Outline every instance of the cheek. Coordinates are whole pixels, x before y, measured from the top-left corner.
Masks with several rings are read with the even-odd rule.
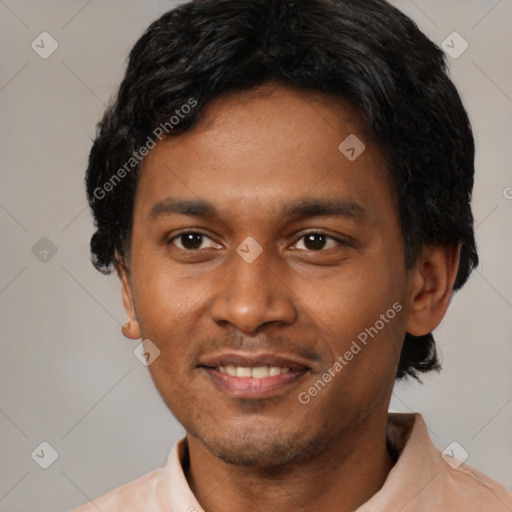
[[[137,259],[139,263],[134,270],[135,279],[133,284],[135,293],[137,310],[143,322],[149,320],[159,323],[168,324],[178,321],[190,312],[201,297],[205,295],[206,287],[201,279],[188,279],[179,267],[170,265],[169,259],[164,252],[157,254],[139,254]]]
[[[393,275],[391,268],[376,261],[368,264],[356,264],[326,278],[305,283],[296,287],[296,294],[305,305],[305,310],[311,310],[319,321],[326,326],[331,326],[333,332],[344,331],[348,334],[356,334],[345,330],[358,326],[362,328],[367,327],[368,322],[374,323],[378,319],[380,314],[385,313],[396,301],[400,301],[402,296],[400,292],[402,288],[400,277]]]
[[[205,278],[187,276],[177,267],[171,268],[165,261],[157,264],[140,266],[136,282],[133,283],[138,317],[142,337],[151,340],[160,350],[159,364],[153,369],[156,373],[160,364],[180,374],[188,371],[191,355],[194,351],[194,340],[202,339],[206,327],[211,321],[207,318],[208,298],[211,294],[215,281]],[[166,374],[161,372],[154,376],[160,381],[165,380]],[[140,261],[152,261],[148,258]]]
[[[341,373],[352,380],[356,388],[364,389],[370,382],[374,382],[379,386],[393,378],[394,368],[398,361],[402,342],[405,322],[403,276],[397,265],[394,270],[388,261],[384,263],[382,259],[359,264],[327,279],[311,283],[300,292],[304,306],[304,311],[315,323],[315,330],[320,333],[324,350],[330,354],[330,365],[340,357],[345,364]],[[341,384],[345,379],[336,379]]]

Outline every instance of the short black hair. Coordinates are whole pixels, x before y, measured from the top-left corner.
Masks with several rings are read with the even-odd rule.
[[[152,23],[131,50],[125,75],[116,97],[107,109],[98,127],[89,158],[86,180],[88,201],[94,215],[96,230],[90,242],[93,265],[107,275],[129,257],[134,199],[142,154],[158,139],[179,135],[197,124],[207,104],[219,95],[249,90],[269,82],[277,82],[299,90],[321,93],[347,102],[357,110],[367,139],[378,145],[386,159],[398,200],[399,213],[404,240],[404,263],[410,269],[423,245],[461,245],[460,263],[454,286],[455,291],[464,284],[478,261],[474,237],[471,204],[474,169],[474,140],[469,119],[456,88],[450,79],[443,51],[423,34],[412,20],[384,0],[196,0],[176,7]],[[418,373],[440,368],[433,334],[416,337],[406,333],[397,372],[398,379],[409,375],[419,380]]]

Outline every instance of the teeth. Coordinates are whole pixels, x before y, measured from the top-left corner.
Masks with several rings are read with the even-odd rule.
[[[235,366],[231,365],[230,365],[226,367],[226,373],[227,373],[232,376],[236,376],[237,375],[237,371]]]
[[[269,368],[266,366],[262,366],[260,367],[256,367],[252,368],[252,377],[258,378],[262,378],[270,376],[269,375]]]
[[[289,368],[283,368],[272,366],[270,367],[269,368],[269,376],[273,376],[278,375],[282,373],[287,373],[289,370]]]
[[[237,367],[236,370],[236,376],[239,377],[251,377],[251,368],[245,367]]]
[[[230,365],[225,366],[221,366],[217,369],[222,373],[226,373],[232,376],[243,377],[263,378],[271,376],[275,376],[287,373],[291,370],[289,368],[285,368],[273,366],[245,367],[241,367]]]

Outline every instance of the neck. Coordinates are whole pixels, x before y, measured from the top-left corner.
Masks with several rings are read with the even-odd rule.
[[[210,454],[197,438],[187,435],[189,450],[190,464],[186,471],[186,476],[192,491],[206,512],[227,512],[243,510],[249,512],[264,510],[271,512],[286,510],[352,511],[370,499],[382,486],[393,464],[386,442],[386,412],[377,422],[375,417],[334,439],[327,449],[312,457],[276,468],[247,467],[230,465]]]

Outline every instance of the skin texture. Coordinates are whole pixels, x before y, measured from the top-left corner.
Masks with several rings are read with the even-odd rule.
[[[162,353],[149,367],[154,382],[165,403],[186,430],[191,462],[186,474],[192,490],[206,511],[299,510],[354,510],[380,489],[392,465],[385,438],[387,412],[405,331],[415,335],[427,334],[439,324],[448,306],[458,264],[459,248],[425,247],[413,268],[405,269],[403,242],[396,201],[381,151],[364,139],[356,114],[347,104],[321,95],[307,94],[273,83],[251,91],[220,97],[209,104],[201,121],[193,130],[158,145],[145,159],[136,193],[130,259],[117,267],[122,284],[124,307],[130,319],[122,331],[129,339],[150,339]],[[311,369],[296,382],[270,398],[236,399],[219,389],[199,364],[200,358],[227,351],[243,354],[268,353],[296,358]],[[299,403],[298,394],[309,389],[350,347],[357,335],[374,324],[396,303],[403,307],[308,404]],[[319,216],[287,217],[281,209],[287,204],[303,199],[356,201],[365,211],[361,216]],[[208,200],[218,211],[218,217],[173,214],[150,217],[152,206],[167,198]],[[349,161],[337,148],[349,134],[356,134],[367,147],[355,161]],[[235,250],[250,235],[260,244],[263,253],[249,264]],[[205,234],[193,247],[177,235],[192,231]],[[328,235],[307,244],[304,236],[313,232]]]

